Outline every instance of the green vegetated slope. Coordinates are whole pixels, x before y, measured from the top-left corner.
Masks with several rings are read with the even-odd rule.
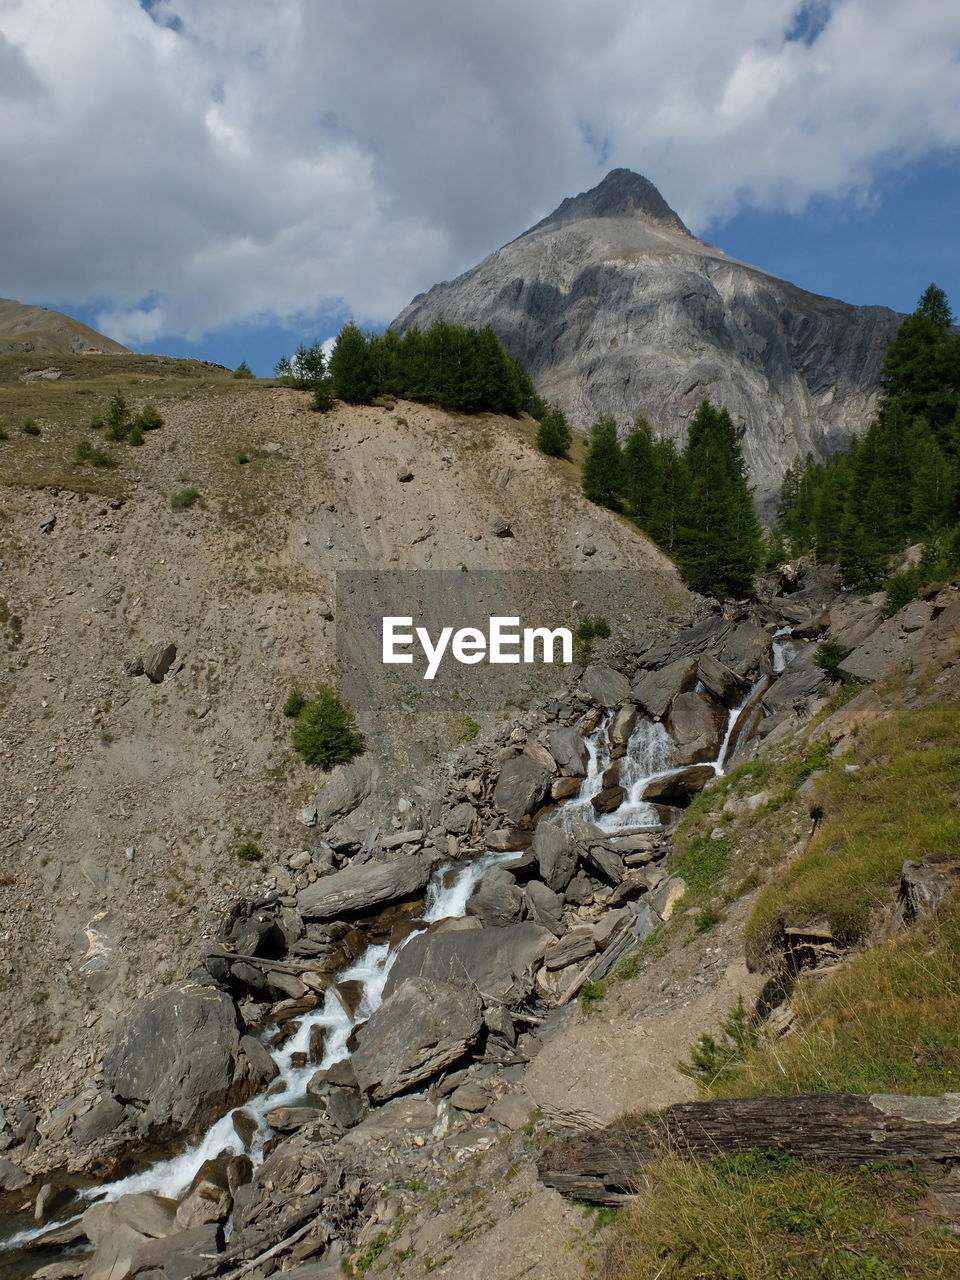
[[[828,1092],[931,1094],[960,1091],[960,890],[950,890],[937,912],[890,932],[902,864],[935,852],[960,854],[960,709],[956,701],[910,707],[894,692],[889,715],[849,736],[835,759],[825,735],[766,752],[702,794],[681,825],[674,854],[676,867],[689,879],[699,927],[709,929],[735,899],[761,885],[745,930],[745,944],[756,962],[775,953],[784,927],[826,927],[849,948],[838,964],[800,976],[791,994],[793,1025],[777,1039],[741,1008],[733,1011],[722,1036],[701,1038],[686,1066],[708,1097],[779,1096]],[[826,1277],[830,1280],[948,1277],[960,1272],[960,1240],[934,1212],[927,1180],[918,1174],[875,1165],[846,1170],[762,1150],[691,1164],[667,1154],[649,1169],[649,1191],[618,1217],[608,1271],[622,1280],[707,1280]]]

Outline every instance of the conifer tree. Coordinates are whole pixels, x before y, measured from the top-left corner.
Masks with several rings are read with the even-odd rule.
[[[369,403],[376,392],[376,376],[368,342],[357,326],[351,321],[341,330],[329,361],[329,372],[335,393],[340,399],[352,404]]]
[[[707,399],[698,408],[690,426],[684,459],[689,477],[689,488],[678,550],[679,562],[686,581],[693,589],[725,598],[749,595],[761,553],[761,534],[736,433],[727,410],[714,408]]]
[[[572,433],[561,408],[555,404],[548,408],[541,419],[536,438],[537,447],[548,456],[561,457],[566,456],[572,444]]]
[[[623,492],[634,518],[641,527],[650,532],[650,518],[658,485],[654,464],[654,450],[651,429],[643,414],[637,414],[633,425],[626,438],[623,448]]]
[[[600,414],[591,427],[589,444],[582,471],[582,485],[584,494],[590,501],[619,510],[619,499],[622,487],[622,454],[618,439],[616,423],[612,416]]]

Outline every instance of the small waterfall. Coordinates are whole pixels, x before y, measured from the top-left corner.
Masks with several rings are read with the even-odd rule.
[[[596,813],[590,801],[602,790],[602,776],[609,763],[609,756],[606,733],[606,722],[602,721],[596,730],[584,740],[588,755],[588,766],[586,776],[577,793],[563,804],[559,818],[559,824],[564,830],[571,831],[574,819],[593,823],[596,819]]]
[[[779,675],[796,654],[796,646],[791,639],[781,639],[781,637],[792,637],[792,626],[786,625],[774,632],[772,639],[772,667],[774,675]]]
[[[673,742],[662,723],[640,718],[627,746],[627,754],[620,760],[620,783],[626,794],[623,802],[617,810],[593,819],[603,831],[612,832],[635,826],[659,825],[659,815],[652,805],[642,800],[643,791],[652,779],[670,771],[674,746]]]

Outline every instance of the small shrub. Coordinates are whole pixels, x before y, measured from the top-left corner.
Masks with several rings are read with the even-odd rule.
[[[760,1033],[757,1019],[745,1008],[741,995],[736,1006],[723,1025],[720,1040],[704,1033],[692,1049],[690,1061],[678,1064],[678,1069],[684,1074],[698,1081],[706,1087],[712,1087],[720,1076],[729,1071],[744,1058],[748,1051],[758,1044]]]
[[[75,461],[78,463],[84,463],[89,461],[93,451],[93,447],[90,441],[86,440],[81,440],[76,444],[75,455]]]
[[[91,419],[89,423],[89,428],[93,430],[102,430],[105,425],[104,419],[102,415],[96,414]]]
[[[9,434],[4,425],[0,423],[0,441],[10,440]]]
[[[145,437],[141,426],[139,420],[135,420],[131,427],[130,431],[127,438],[127,443],[133,447],[141,447],[145,442]]]
[[[566,457],[572,443],[572,434],[565,416],[559,406],[553,405],[542,415],[536,438],[536,446],[548,456]]]
[[[188,488],[172,495],[171,494],[170,503],[172,510],[185,510],[190,508],[197,504],[201,499],[201,493],[195,488]]]
[[[243,843],[233,850],[233,856],[239,860],[247,862],[257,862],[262,860],[263,855],[261,850],[257,844],[251,840]]]
[[[253,379],[254,375],[246,361],[242,360],[238,366],[233,370],[233,377],[236,379]]]
[[[116,458],[106,450],[94,446],[92,442],[85,440],[80,440],[77,445],[75,451],[75,461],[79,464],[88,464],[100,469],[114,469],[117,465]]]
[[[35,437],[41,436],[41,429],[34,419],[28,417],[23,423],[21,427],[22,433]]]
[[[306,702],[298,715],[293,728],[292,738],[293,746],[308,764],[327,769],[338,763],[345,762],[361,752],[364,747],[363,739],[357,728],[352,711],[341,703],[334,690],[329,685],[321,685],[315,698]]]
[[[318,412],[325,412],[333,408],[335,400],[332,384],[329,378],[325,378],[315,386],[310,404],[312,410]]]
[[[579,996],[582,1009],[587,1013],[595,1012],[599,1004],[607,993],[608,987],[605,980],[584,982],[580,989]]]
[[[287,698],[283,707],[283,716],[290,718],[295,718],[300,715],[307,702],[306,697],[298,687],[294,686],[291,690]]]
[[[594,616],[587,615],[578,624],[573,632],[574,648],[574,657],[582,665],[587,665],[590,660],[595,640],[609,638],[611,634],[610,628],[606,619],[600,615]]]
[[[248,454],[242,451],[239,451],[236,456],[236,462],[240,465],[245,465],[250,462],[250,458]]]
[[[834,641],[823,641],[818,645],[814,655],[814,664],[828,675],[832,680],[839,680],[843,678],[838,668],[851,651],[838,642]]]
[[[164,420],[154,404],[149,401],[140,411],[134,420],[133,427],[139,426],[141,431],[149,431],[161,428],[164,424]]]
[[[129,416],[127,404],[122,392],[117,389],[110,401],[105,418],[108,438],[115,441],[124,440],[129,429]]]

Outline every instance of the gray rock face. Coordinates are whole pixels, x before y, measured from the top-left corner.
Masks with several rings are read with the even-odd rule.
[[[315,799],[316,820],[324,827],[334,819],[352,813],[372,794],[379,781],[379,769],[369,758],[361,758],[336,766],[330,773]]]
[[[549,793],[550,777],[542,765],[527,755],[521,755],[507,761],[503,766],[495,788],[493,797],[495,805],[513,821],[520,821],[524,816],[534,813],[544,801]]]
[[[318,921],[354,916],[377,906],[414,897],[424,889],[430,877],[432,862],[428,856],[409,856],[378,863],[369,863],[349,867],[318,880],[301,891],[297,902],[303,920]]]
[[[550,730],[548,737],[549,749],[561,775],[568,777],[582,777],[586,774],[589,756],[585,742],[579,731],[574,726]]]
[[[522,359],[543,397],[560,403],[574,427],[585,432],[598,413],[611,413],[625,431],[638,410],[676,439],[701,400],[708,396],[744,426],[743,449],[762,506],[775,494],[786,465],[810,451],[822,459],[866,427],[876,408],[882,356],[902,317],[883,307],[857,307],[808,293],[744,263],[693,237],[648,181],[624,169],[612,171],[595,189],[563,202],[554,213],[460,277],[416,297],[394,322],[396,330],[427,326],[439,317],[471,327],[490,323],[508,349]]]
[[[483,1024],[481,1000],[469,987],[461,983],[414,976],[404,980],[358,1032],[353,1062],[359,1085],[374,1101],[382,1102],[430,1078],[443,1068],[458,1060],[476,1039]]]
[[[690,658],[678,658],[661,668],[647,672],[634,684],[632,692],[635,699],[652,717],[662,718],[667,713],[674,698],[679,694],[692,690],[698,678],[696,661]]]
[[[265,1081],[241,1047],[242,1033],[234,1003],[224,991],[186,981],[149,997],[119,1026],[104,1059],[104,1080],[111,1094],[126,1105],[145,1133],[174,1130],[196,1136],[226,1110],[241,1103],[264,1087]]]
[[[411,940],[400,953],[387,980],[385,995],[390,996],[407,978],[421,976],[437,980],[469,983],[487,995],[507,1001],[529,989],[529,973],[542,959],[546,946],[554,939],[550,932],[532,923],[521,923],[502,928],[457,929],[419,935]]]
[[[159,642],[146,651],[142,658],[142,669],[152,683],[161,683],[176,657],[177,649],[173,643]]]
[[[477,918],[486,926],[500,927],[519,922],[523,906],[523,892],[512,874],[500,867],[492,867],[485,874],[466,904],[466,913]]]
[[[693,764],[676,772],[650,782],[643,792],[643,800],[651,802],[658,802],[671,805],[686,803],[690,796],[700,791],[715,775],[713,767],[708,764]]]
[[[536,829],[532,849],[540,869],[540,877],[547,886],[556,893],[560,893],[566,888],[576,871],[578,858],[577,847],[571,835],[555,825],[541,822]]]
[[[678,695],[673,701],[669,715],[668,728],[677,745],[675,759],[678,764],[692,764],[716,759],[726,728],[727,714],[724,708],[712,699],[699,693],[691,692]]]
[[[581,689],[602,706],[609,709],[616,707],[630,697],[630,687],[624,676],[610,667],[594,664],[587,667],[580,680]]]

